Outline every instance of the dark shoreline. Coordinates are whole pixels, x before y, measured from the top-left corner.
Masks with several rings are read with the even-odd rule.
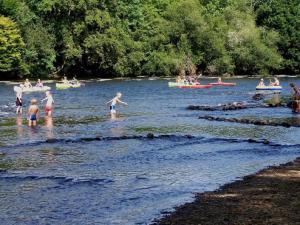
[[[269,167],[258,172],[252,175],[245,176],[242,180],[237,181],[224,185],[217,190],[211,192],[207,192],[196,194],[195,199],[192,203],[187,203],[178,207],[170,214],[166,215],[162,218],[153,222],[153,224],[158,225],[217,225],[221,224],[231,225],[235,224],[252,225],[284,225],[295,225],[300,224],[300,157],[293,161],[282,165]]]

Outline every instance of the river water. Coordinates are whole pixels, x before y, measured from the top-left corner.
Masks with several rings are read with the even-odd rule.
[[[132,80],[95,82],[86,82],[84,87],[65,90],[55,90],[54,84],[50,84],[55,101],[55,109],[53,119],[45,119],[42,111],[38,127],[27,128],[25,114],[21,117],[15,117],[13,83],[0,83],[0,210],[1,224],[108,224],[149,224],[164,213],[172,210],[174,206],[193,200],[193,193],[213,190],[226,183],[235,180],[269,166],[287,162],[300,155],[300,128],[291,128],[249,125],[203,120],[198,119],[198,115],[207,115],[227,117],[266,118],[276,120],[289,120],[300,121],[300,116],[293,114],[289,108],[257,108],[234,111],[219,111],[207,112],[186,110],[185,106],[202,104],[213,105],[241,101],[250,101],[258,80],[252,79],[231,80],[238,83],[236,87],[218,87],[200,90],[188,90],[168,88],[166,80]],[[111,120],[108,115],[109,110],[105,103],[113,97],[118,90],[123,93],[123,101],[127,101],[130,107],[118,106],[120,114],[118,120]],[[268,139],[277,146],[246,142],[247,138],[258,139]],[[288,82],[293,81],[300,85],[300,79],[287,78],[282,81],[285,94],[290,94]],[[31,97],[44,98],[44,93],[33,93],[22,96],[27,107]],[[144,138],[149,132],[158,135],[172,134],[153,139]],[[120,139],[114,137],[128,136]]]

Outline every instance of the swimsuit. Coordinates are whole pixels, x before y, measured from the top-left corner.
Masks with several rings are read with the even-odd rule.
[[[29,120],[34,121],[38,120],[37,119],[36,114],[31,114],[29,118]]]
[[[116,113],[116,106],[115,105],[111,105],[110,108],[111,113]]]
[[[16,100],[16,106],[18,107],[22,107],[22,103],[21,98],[17,97]]]
[[[52,107],[50,106],[46,106],[45,109],[46,114],[47,113],[51,111],[52,111]]]

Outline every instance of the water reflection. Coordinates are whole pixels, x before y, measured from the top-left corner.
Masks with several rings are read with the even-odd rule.
[[[34,140],[37,139],[39,132],[37,131],[41,130],[37,127],[33,126],[29,127],[28,128],[29,133],[28,131],[29,138],[30,140]]]
[[[53,118],[50,116],[45,116],[45,120],[44,118],[45,123],[46,133],[46,137],[47,139],[51,139],[54,138],[53,129]]]
[[[17,133],[18,137],[21,137],[19,138],[23,137],[23,120],[22,116],[18,115],[16,118]]]

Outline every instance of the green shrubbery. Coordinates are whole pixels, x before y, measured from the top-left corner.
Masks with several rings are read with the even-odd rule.
[[[233,74],[260,74],[284,72],[300,73],[299,28],[300,8],[298,0],[277,0],[269,1],[225,0],[114,0],[67,0],[63,1],[55,0],[0,0],[0,13],[2,14],[0,28],[0,41],[4,40],[6,35],[10,36],[7,42],[0,47],[0,75],[6,73],[21,75],[50,77],[57,74],[70,73],[80,75],[107,76],[174,75],[190,66],[207,75],[228,73]],[[4,30],[10,30],[10,34],[5,34]]]

